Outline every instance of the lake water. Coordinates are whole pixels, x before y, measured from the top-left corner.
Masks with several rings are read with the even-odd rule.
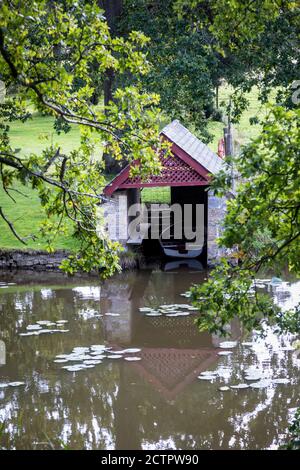
[[[144,307],[156,308],[168,304],[189,304],[188,298],[181,296],[193,282],[202,282],[206,274],[187,268],[165,272],[150,268],[142,271],[123,273],[103,283],[94,278],[86,279],[76,278],[70,280],[59,274],[32,273],[0,274],[0,423],[0,447],[14,449],[58,449],[62,448],[81,449],[254,449],[275,448],[284,440],[289,422],[299,402],[299,374],[300,360],[290,348],[292,337],[277,337],[269,330],[264,340],[255,333],[247,337],[243,335],[237,323],[231,324],[231,339],[238,342],[229,355],[219,356],[221,338],[198,332],[194,322],[197,315],[191,311],[186,316],[151,316],[138,310]],[[250,388],[220,392],[221,386],[245,383],[244,371],[251,366],[257,366],[269,382],[265,389]],[[287,308],[300,301],[300,282],[284,283],[272,288],[277,301]],[[62,367],[78,364],[79,359],[67,362],[55,362],[57,356],[70,354],[74,348],[89,348],[75,352],[88,356],[86,364],[91,367],[72,372]],[[51,323],[41,328],[67,331],[32,335],[41,330],[29,329],[39,321]],[[199,380],[198,375],[209,370],[219,372],[213,380]],[[276,378],[289,378],[289,384],[276,384],[270,380]],[[90,362],[97,354],[97,349],[88,349],[98,344],[98,365]],[[114,358],[114,351],[121,351],[121,358]],[[137,348],[137,352],[122,352],[129,348]],[[139,357],[129,362],[125,357]],[[11,382],[23,382],[12,387]],[[176,309],[188,311],[186,307]],[[55,323],[63,320],[68,323]]]

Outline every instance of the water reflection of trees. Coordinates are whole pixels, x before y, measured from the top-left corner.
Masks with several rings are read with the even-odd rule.
[[[25,380],[25,388],[14,389],[10,388],[0,391],[0,418],[6,422],[5,432],[1,438],[1,446],[8,448],[61,448],[63,444],[75,449],[85,448],[102,449],[108,448],[137,449],[146,446],[155,448],[161,443],[172,448],[182,449],[219,448],[265,448],[280,441],[283,431],[287,428],[288,407],[296,407],[298,398],[297,384],[290,386],[278,386],[274,389],[237,391],[221,394],[216,384],[194,381],[182,388],[181,392],[170,399],[141,374],[135,365],[119,361],[103,363],[95,368],[74,375],[60,369],[61,365],[52,363],[54,355],[71,351],[74,346],[96,344],[104,341],[105,333],[102,320],[85,319],[77,313],[83,309],[99,309],[96,299],[84,299],[68,288],[52,292],[51,297],[45,298],[37,291],[0,295],[1,313],[1,337],[6,343],[9,363],[0,369],[1,381],[12,380]],[[69,334],[22,338],[18,334],[28,324],[40,319],[61,319],[68,319]],[[290,376],[297,377],[297,370],[287,352],[284,356],[272,356],[271,367],[284,373],[288,368]],[[137,299],[132,290],[136,278],[131,274],[123,278],[121,289],[125,297],[136,310]],[[140,286],[138,298],[143,293],[148,301],[161,283],[158,277],[145,286]],[[175,299],[174,283],[168,274],[162,303]],[[240,374],[240,361],[229,363]],[[133,327],[139,330],[144,326],[133,322]],[[115,281],[113,292],[120,281]],[[183,290],[176,286],[177,294]]]

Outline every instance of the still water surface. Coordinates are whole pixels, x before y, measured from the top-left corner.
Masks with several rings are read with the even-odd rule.
[[[140,306],[156,308],[163,304],[186,304],[188,300],[180,295],[193,283],[202,281],[205,274],[184,269],[168,272],[148,269],[144,271],[123,273],[101,284],[95,279],[79,279],[71,281],[57,274],[0,274],[0,336],[1,344],[0,373],[0,421],[5,424],[0,436],[0,448],[31,449],[67,448],[76,449],[251,449],[276,448],[285,437],[288,424],[299,402],[299,373],[300,361],[294,352],[289,350],[292,338],[277,338],[270,330],[263,340],[255,333],[245,338],[236,323],[231,326],[232,340],[238,340],[238,345],[229,356],[218,356],[220,339],[205,333],[199,333],[194,325],[195,313],[183,317],[149,316],[139,311]],[[127,348],[139,348],[138,361],[104,358],[99,365],[77,372],[70,372],[62,368],[66,364],[54,362],[56,355],[70,354],[74,347],[88,347],[101,344],[116,350]],[[263,389],[232,390],[220,393],[219,387],[244,382],[243,370],[252,365],[263,368],[266,377],[290,378],[290,384],[271,385]],[[67,320],[63,327],[69,332],[26,336],[20,336],[28,326],[42,320],[56,321]],[[300,283],[283,284],[273,289],[278,302],[285,306],[291,306],[300,301]],[[211,382],[198,379],[200,372],[218,369],[219,377]],[[21,380],[25,384],[14,387],[1,385]],[[254,341],[254,345],[242,346],[243,341]],[[4,355],[4,343],[6,348],[6,359]],[[120,314],[112,316],[105,313]]]

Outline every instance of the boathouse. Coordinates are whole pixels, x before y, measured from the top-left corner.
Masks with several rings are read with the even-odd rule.
[[[203,264],[213,262],[222,254],[215,241],[220,234],[226,207],[226,199],[216,197],[210,188],[211,175],[215,175],[221,169],[224,164],[223,160],[206,145],[181,124],[178,120],[174,120],[161,131],[162,138],[167,139],[171,144],[171,154],[167,157],[161,156],[162,168],[160,175],[153,175],[146,181],[141,181],[140,177],[130,175],[130,165],[126,166],[104,189],[104,193],[108,200],[103,206],[107,233],[111,239],[121,242],[125,247],[140,246],[151,243],[151,236],[149,236],[151,225],[156,224],[158,230],[162,231],[164,226],[164,217],[169,216],[168,205],[156,209],[157,213],[153,214],[153,206],[144,218],[140,218],[140,232],[138,236],[132,236],[128,228],[132,219],[128,209],[130,205],[141,203],[141,193],[145,187],[170,187],[170,206],[174,204],[191,205],[194,219],[197,204],[203,207],[203,216],[200,227],[196,227],[197,231],[202,230],[204,240],[201,260]]]

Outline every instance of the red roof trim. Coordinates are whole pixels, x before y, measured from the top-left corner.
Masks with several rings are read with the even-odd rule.
[[[116,190],[120,188],[121,184],[129,177],[130,169],[130,165],[127,165],[104,189],[104,195],[109,196],[111,196]]]
[[[210,181],[210,175],[208,170],[198,162],[194,159],[186,152],[162,133],[161,135],[172,143],[171,149],[172,153],[183,161],[197,172],[205,181],[194,182],[188,183],[190,182],[173,182],[170,184],[166,182],[146,183],[124,183],[129,178],[131,165],[127,165],[104,189],[104,193],[106,196],[110,196],[118,189],[140,188],[147,187],[172,186],[199,186],[208,185]]]

